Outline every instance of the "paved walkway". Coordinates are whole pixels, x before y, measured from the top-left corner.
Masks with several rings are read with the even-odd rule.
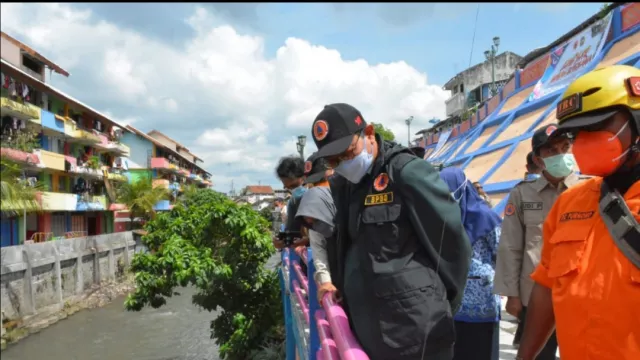
[[[514,360],[517,353],[517,350],[512,346],[513,338],[517,328],[517,324],[516,319],[512,316],[506,313],[505,309],[506,299],[507,298],[503,298],[502,305],[502,320],[500,323],[500,343],[499,348],[500,353],[499,360]],[[559,359],[559,352],[556,352],[557,359]]]

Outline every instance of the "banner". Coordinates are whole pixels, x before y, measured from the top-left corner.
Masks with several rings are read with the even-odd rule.
[[[589,64],[601,51],[610,30],[613,12],[610,12],[606,17],[593,24],[566,42],[560,45],[553,50],[550,55],[547,67],[543,75],[536,84],[533,91],[528,98],[528,102],[536,100],[557,90],[566,86],[570,83],[579,75],[581,70]]]
[[[440,155],[439,152],[443,147],[446,143],[452,131],[452,129],[448,129],[450,130],[442,131],[440,134],[436,147],[433,152],[429,158],[430,159],[432,159]]]

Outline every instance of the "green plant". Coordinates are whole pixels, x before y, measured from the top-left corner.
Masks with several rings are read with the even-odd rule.
[[[27,126],[27,127],[16,132],[9,137],[2,139],[2,146],[30,153],[35,149],[41,148],[39,137],[39,133],[34,129]]]
[[[90,156],[86,163],[86,166],[91,169],[96,170],[100,168],[100,161],[99,157],[94,155],[95,156]]]
[[[166,188],[160,187],[154,187],[150,177],[144,177],[129,183],[122,183],[117,187],[116,196],[118,202],[127,206],[132,224],[135,218],[139,218],[146,220],[153,218],[156,214],[154,207],[160,200],[166,200],[170,198],[170,194]]]
[[[219,346],[221,360],[246,360],[268,355],[273,352],[274,345],[284,342],[283,318],[278,275],[276,271],[266,269],[264,265],[274,253],[267,222],[259,213],[246,206],[239,206],[225,196],[209,189],[203,189],[186,197],[183,205],[177,206],[170,212],[159,214],[144,227],[148,232],[141,241],[149,248],[150,253],[136,254],[132,261],[132,269],[135,273],[136,289],[125,301],[126,309],[136,311],[148,305],[156,308],[165,304],[166,298],[177,294],[174,288],[192,285],[199,290],[193,297],[193,303],[209,311],[219,311],[217,318],[211,321],[212,337]]]
[[[378,123],[371,123],[374,127],[376,133],[380,135],[383,139],[389,141],[393,141],[395,140],[395,136],[393,132],[389,129],[384,127],[382,124]]]
[[[273,217],[271,205],[260,210],[260,214],[269,224],[269,228],[272,228],[273,224]]]
[[[37,192],[43,190],[43,186],[38,182],[33,186],[28,185],[25,180],[20,178],[22,174],[21,166],[7,158],[3,156],[0,160],[0,194],[1,192],[0,205],[1,211],[9,215],[19,215],[24,211],[28,212],[39,211],[41,207],[37,199]]]

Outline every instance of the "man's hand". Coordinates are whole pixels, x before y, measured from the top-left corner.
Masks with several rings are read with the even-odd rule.
[[[339,295],[336,287],[330,282],[326,282],[318,286],[317,292],[318,302],[321,303],[325,293],[330,292],[334,293],[332,294],[335,302],[339,302],[341,299]]]
[[[505,307],[507,313],[517,318],[518,318],[522,310],[523,306],[523,305],[519,297],[508,297],[508,299]]]
[[[272,242],[275,248],[279,250],[286,248],[284,242],[280,240],[276,237],[274,237],[276,236],[272,237]]]
[[[309,238],[306,236],[301,237],[303,238],[296,238],[293,243],[293,246],[296,247],[301,246],[305,246],[309,245]]]

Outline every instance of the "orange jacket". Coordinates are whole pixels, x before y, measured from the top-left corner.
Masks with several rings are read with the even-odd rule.
[[[602,178],[594,178],[570,188],[559,197],[550,212],[543,226],[543,246],[540,263],[531,276],[537,283],[552,289],[552,295],[558,341],[562,360],[640,360],[640,270],[633,265],[616,246],[600,216],[598,208]],[[640,220],[640,180],[628,190],[624,197],[633,214]]]

